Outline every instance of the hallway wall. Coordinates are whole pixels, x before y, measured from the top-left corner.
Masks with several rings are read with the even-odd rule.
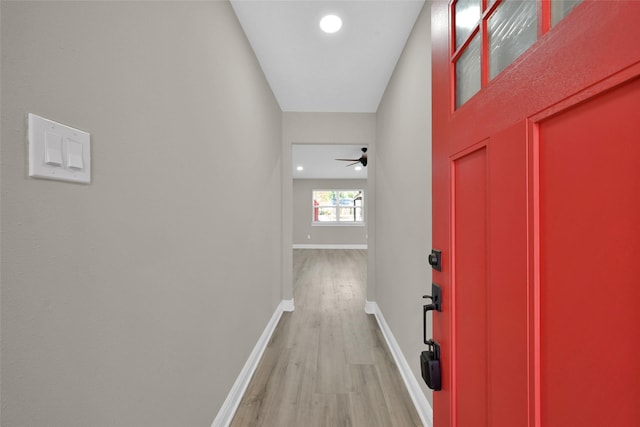
[[[377,114],[376,169],[376,237],[377,246],[375,258],[376,290],[376,301],[428,399],[431,403],[432,395],[422,381],[418,359],[420,351],[426,349],[422,342],[422,295],[430,293],[431,271],[426,259],[431,247],[431,95],[430,30],[430,2],[426,2],[387,88]]]
[[[1,177],[2,277],[2,427],[209,426],[281,299],[281,156],[282,114],[228,2],[60,2],[2,2],[2,166]],[[93,181],[89,186],[27,178],[25,116],[30,112],[91,132]]]

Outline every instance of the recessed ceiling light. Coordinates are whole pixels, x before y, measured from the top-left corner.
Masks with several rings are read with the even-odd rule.
[[[330,34],[339,31],[342,25],[342,21],[341,18],[335,15],[326,15],[321,19],[320,24],[320,28],[325,32]]]
[[[360,166],[356,166],[355,169],[357,171],[361,171],[362,169],[362,167]]]
[[[303,166],[299,166],[295,169],[297,169],[297,171],[302,171],[304,169]]]

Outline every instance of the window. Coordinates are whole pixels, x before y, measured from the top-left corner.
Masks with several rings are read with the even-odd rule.
[[[582,0],[552,0],[548,1],[520,0],[453,0],[451,8],[451,18],[455,32],[452,41],[452,61],[455,78],[455,108],[459,108],[511,64],[553,26],[566,16]]]
[[[364,192],[360,189],[335,189],[333,190],[313,190],[312,205],[313,216],[312,221],[312,225],[364,225],[364,203],[363,198]]]

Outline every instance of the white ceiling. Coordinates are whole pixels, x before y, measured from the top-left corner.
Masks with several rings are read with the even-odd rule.
[[[424,0],[353,0],[331,1],[309,0],[231,0],[232,5],[282,110],[286,112],[376,112],[386,86],[423,5]],[[320,18],[328,14],[335,14],[341,17],[343,22],[342,30],[334,34],[324,34],[319,27]]]
[[[346,166],[353,162],[337,161],[334,159],[338,158],[359,159],[362,154],[361,148],[366,147],[366,145],[342,145],[320,144],[292,144],[292,177],[295,179],[367,179],[367,168],[363,166],[359,172],[355,167],[359,165]],[[296,170],[299,165],[305,168],[301,171]]]

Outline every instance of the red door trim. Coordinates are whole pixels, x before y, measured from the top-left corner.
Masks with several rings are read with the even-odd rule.
[[[454,216],[456,212],[455,193],[456,188],[455,165],[456,161],[477,151],[482,150],[486,150],[486,158],[488,164],[489,152],[489,139],[487,138],[468,147],[454,154],[450,158],[449,166],[450,182],[449,196],[450,202],[450,221],[451,225],[450,242],[450,289],[451,313],[449,319],[451,335],[450,336],[450,364],[449,377],[451,380],[451,389],[452,403],[450,409],[450,414],[453,426],[457,426],[457,378],[456,374],[457,360],[457,349],[456,298],[457,281],[456,274],[456,222]],[[487,174],[486,178],[488,182],[489,177]]]
[[[528,357],[529,369],[529,426],[540,427],[541,401],[541,370],[540,355],[541,333],[541,313],[540,300],[541,292],[540,269],[540,195],[539,126],[532,120],[527,120],[527,150],[530,156],[527,162],[529,181],[528,195],[529,205],[528,213],[529,219],[529,270],[528,274],[529,302],[529,353]]]
[[[562,112],[574,106],[606,91],[626,83],[640,75],[640,60],[623,69],[606,77],[601,80],[582,90],[531,116],[529,119],[532,123],[537,123],[554,115]]]

